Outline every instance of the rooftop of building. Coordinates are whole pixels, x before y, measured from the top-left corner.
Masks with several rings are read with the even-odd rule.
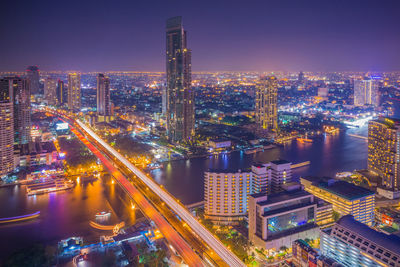
[[[374,192],[359,186],[343,181],[327,177],[304,177],[303,179],[310,181],[315,186],[346,199],[352,201],[357,199],[375,194]]]
[[[291,200],[307,196],[311,196],[311,194],[301,189],[294,189],[296,190],[284,191],[269,195],[268,194],[268,199],[264,201],[257,202],[258,205],[263,206]],[[254,198],[265,196],[265,193],[260,193],[260,195],[256,194],[250,195]]]
[[[385,125],[390,128],[394,129],[396,125],[397,126],[400,126],[400,119],[387,117],[379,117],[378,119],[372,120],[370,121],[372,122],[376,122],[381,123]]]
[[[246,173],[251,172],[251,169],[247,168],[243,169],[208,169],[207,173],[219,173],[224,174],[235,173],[233,174],[242,173]]]
[[[400,256],[400,237],[392,234],[391,235],[387,235],[383,233],[377,231],[373,229],[362,223],[355,220],[352,215],[346,215],[337,220],[337,224],[353,232],[357,233],[362,236],[378,245],[383,247]]]
[[[50,153],[57,150],[56,149],[54,144],[51,140],[47,142],[31,142],[26,144],[16,145],[14,147],[15,150],[19,150],[19,155],[23,156],[26,155],[34,155],[44,153]]]
[[[280,159],[276,160],[270,162],[276,165],[277,165],[285,164],[292,163],[288,161],[283,159]]]

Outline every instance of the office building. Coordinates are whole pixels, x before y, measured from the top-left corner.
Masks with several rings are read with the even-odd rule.
[[[37,94],[41,93],[40,90],[40,84],[39,80],[40,80],[39,70],[38,66],[29,66],[26,71],[27,74],[27,78],[29,81],[30,82],[31,94]]]
[[[369,78],[365,78],[361,80],[360,79],[354,80],[354,105],[357,106],[372,105],[377,107],[379,104],[380,99],[379,98],[379,86],[378,81]]]
[[[380,118],[378,119],[369,121],[368,128],[368,170],[380,176],[381,180],[378,186],[384,188],[395,191],[400,191],[400,120],[387,118]]]
[[[47,104],[53,106],[57,105],[57,80],[52,78],[47,78],[44,83],[44,98],[47,102]]]
[[[313,195],[303,190],[298,186],[287,186],[286,190],[279,193],[268,195],[261,193],[250,195],[248,205],[249,240],[257,247],[266,249],[268,251],[279,251],[281,246],[291,247],[293,241],[300,239],[315,239],[319,238],[319,228],[316,223],[316,215],[317,203]]]
[[[333,206],[333,210],[343,215],[353,215],[355,219],[363,223],[371,225],[374,221],[375,197],[375,193],[362,187],[347,182],[325,177],[321,178],[317,177],[300,178],[301,183],[308,192],[321,199],[332,204]]]
[[[62,80],[58,80],[57,85],[57,93],[56,91],[57,99],[57,104],[61,107],[67,104],[68,98],[68,90],[63,81]]]
[[[166,31],[167,38],[166,45],[166,64],[167,86],[167,132],[169,140],[173,142],[190,141],[194,134],[195,119],[194,102],[194,93],[191,86],[191,51],[187,47],[186,32],[183,27],[181,17],[174,17],[167,20]]]
[[[383,266],[400,266],[400,237],[393,235],[389,235],[376,231],[364,224],[357,221],[350,215],[346,215],[339,219],[331,229],[322,230],[321,235],[320,246],[322,254],[335,260],[347,267],[362,266],[370,267]]]
[[[108,77],[107,77],[103,74],[99,73],[97,77],[97,114],[99,115],[106,116],[110,116],[111,114],[111,110],[110,89],[110,81]]]
[[[168,101],[167,100],[168,94],[167,87],[165,86],[163,86],[161,90],[162,90],[162,114],[165,115],[167,114],[167,105]]]
[[[80,111],[81,107],[81,77],[80,73],[75,72],[73,73],[69,73],[68,76],[68,109],[72,111]]]
[[[13,89],[8,79],[0,79],[0,177],[6,175],[14,170],[14,158],[13,154],[14,132],[13,107]]]
[[[255,112],[255,116],[256,122],[259,128],[264,129],[270,131],[277,131],[277,88],[278,84],[277,82],[277,78],[273,76],[268,76],[266,77],[262,77],[256,87]]]
[[[211,219],[214,223],[221,224],[234,224],[243,219],[247,212],[247,199],[251,192],[252,184],[251,173],[249,170],[243,171],[239,170],[235,171],[225,170],[211,170],[205,172],[204,187],[204,200],[205,218]]]

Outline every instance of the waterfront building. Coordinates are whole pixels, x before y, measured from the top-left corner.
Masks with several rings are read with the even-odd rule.
[[[29,80],[31,90],[31,94],[39,94],[40,92],[40,87],[39,78],[40,80],[39,70],[38,66],[28,66],[27,70],[26,71],[27,75],[27,79]]]
[[[57,105],[57,80],[52,78],[47,78],[44,83],[44,98],[47,102],[48,105],[52,105],[53,106]]]
[[[247,201],[248,197],[251,193],[252,185],[251,173],[248,169],[244,171],[240,170],[235,171],[227,170],[211,170],[205,172],[204,183],[205,218],[210,219],[215,223],[220,224],[233,224],[244,218],[247,212]]]
[[[167,134],[170,141],[174,142],[187,141],[191,139],[194,134],[195,119],[194,102],[194,93],[191,86],[191,51],[187,47],[186,31],[183,29],[181,17],[174,17],[167,20],[166,27],[166,64],[167,86],[167,97],[166,95],[167,107],[166,113],[167,117]]]
[[[13,153],[14,133],[13,106],[13,89],[8,79],[0,79],[0,177],[6,175],[14,170],[14,157]]]
[[[317,177],[308,177],[304,178],[300,178],[301,184],[304,186],[305,190],[317,197],[333,205],[333,210],[343,215],[352,214],[355,218],[355,219],[363,223],[371,225],[374,221],[375,197],[375,193],[362,187],[347,182],[325,177],[321,178]]]
[[[64,106],[66,103],[67,105],[68,97],[68,92],[67,88],[62,80],[58,80],[57,85],[57,93],[56,91],[57,99],[57,104],[60,106]]]
[[[317,203],[315,197],[311,194],[301,189],[300,185],[287,187],[285,191],[269,195],[263,193],[259,193],[250,195],[248,204],[249,208],[248,216],[249,230],[249,240],[257,247],[278,252],[282,246],[291,247],[293,241],[300,239],[315,239],[319,238],[319,228],[316,223],[316,215]]]
[[[99,73],[97,77],[97,114],[99,115],[106,116],[110,116],[111,114],[111,110],[110,89],[110,81],[108,77],[107,77],[103,74]]]
[[[354,104],[355,106],[359,106],[370,105],[379,106],[379,86],[378,81],[375,80],[370,78],[365,78],[361,80],[359,79],[354,80]]]
[[[13,91],[12,94],[13,109],[14,131],[14,144],[27,144],[31,139],[31,103],[29,81],[25,79],[18,77],[8,77],[4,79],[8,81],[8,82]]]
[[[291,180],[291,163],[283,160],[278,160],[263,164],[259,163],[253,164],[250,169],[242,170],[210,170],[205,172],[204,187],[205,217],[211,219],[216,223],[232,224],[243,218],[247,214],[248,206],[248,195],[256,193],[270,194],[274,185],[278,190],[272,192],[278,192],[285,189],[283,188],[292,184],[288,182]],[[275,185],[279,184],[279,188]]]
[[[400,120],[388,118],[380,118],[378,119],[369,121],[368,128],[368,170],[380,176],[381,180],[377,186],[394,191],[400,191]]]
[[[72,73],[68,73],[68,109],[72,111],[80,111],[81,107],[81,74],[76,72]]]
[[[274,76],[261,77],[256,87],[255,110],[255,114],[256,122],[259,128],[264,129],[270,131],[277,131],[277,94],[278,88],[277,78]]]
[[[339,219],[331,229],[322,230],[321,235],[320,246],[322,254],[336,260],[347,267],[360,266],[372,267],[379,266],[400,266],[400,237],[393,235],[387,235],[371,228],[364,224],[357,221],[350,215],[346,215]]]

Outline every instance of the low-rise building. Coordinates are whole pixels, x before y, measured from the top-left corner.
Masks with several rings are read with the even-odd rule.
[[[371,225],[374,220],[375,198],[375,193],[362,187],[343,181],[325,177],[307,177],[300,179],[302,185],[304,186],[305,190],[311,193],[315,196],[332,204],[334,210],[342,215],[352,214],[357,221]]]
[[[375,219],[377,223],[385,225],[392,228],[397,231],[400,230],[400,211],[393,208],[387,207],[381,207],[375,210]]]
[[[317,201],[313,195],[301,189],[298,185],[296,188],[291,187],[282,192],[269,195],[262,193],[253,194],[249,198],[249,210],[248,214],[249,228],[249,240],[257,247],[266,249],[270,251],[278,251],[281,246],[290,247],[294,240],[307,238],[311,239],[315,239],[319,238],[319,228],[316,222],[316,217]]]
[[[360,266],[372,267],[379,266],[400,266],[400,237],[393,235],[389,235],[379,232],[356,220],[350,215],[346,215],[339,219],[331,229],[322,230],[320,245],[322,254],[336,260],[345,266],[349,267]]]
[[[47,142],[31,142],[27,144],[15,145],[14,150],[15,152],[14,154],[15,166],[26,167],[28,168],[42,165],[50,165],[59,161],[58,157],[58,153],[52,141]]]
[[[342,267],[343,265],[332,259],[325,256],[321,255],[306,242],[300,238],[299,240],[295,240],[292,244],[292,251],[293,259],[292,266],[299,267]]]

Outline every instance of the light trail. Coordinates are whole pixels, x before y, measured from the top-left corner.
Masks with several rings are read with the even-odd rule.
[[[155,223],[162,234],[166,239],[180,254],[188,266],[204,266],[200,258],[186,242],[164,218],[159,213],[139,191],[139,190],[134,187],[132,183],[128,181],[109,159],[105,156],[77,130],[71,127],[71,131],[101,160],[104,166],[108,169],[110,173],[121,186],[121,187],[137,204],[143,213]]]
[[[110,153],[122,163],[138,177],[156,194],[184,221],[185,221],[190,228],[212,249],[219,255],[222,260],[226,262],[230,266],[246,266],[235,254],[222,244],[223,243],[214,236],[199,222],[195,219],[189,211],[180,204],[170,195],[162,189],[155,182],[139,169],[132,164],[124,157],[103,140],[91,129],[78,119],[74,121],[89,135],[106,149]]]
[[[1,218],[0,220],[0,224],[4,223],[8,223],[24,221],[33,219],[39,217],[40,213],[40,211],[30,214],[18,216],[6,218]]]

